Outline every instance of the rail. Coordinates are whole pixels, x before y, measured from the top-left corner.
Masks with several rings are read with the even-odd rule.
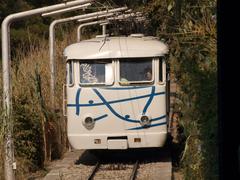
[[[135,180],[137,174],[137,170],[139,166],[139,162],[138,159],[134,165],[133,170],[130,177],[130,180]]]
[[[98,170],[100,166],[100,162],[97,162],[90,175],[88,178],[88,180],[92,180],[94,176]]]
[[[133,170],[132,171],[129,179],[131,180],[135,180],[136,179],[137,171],[139,167],[139,161],[137,160],[134,165],[133,168]],[[100,166],[101,166],[101,162],[97,162],[94,167],[91,173],[87,179],[89,180],[93,180],[94,176],[95,176],[97,171],[98,171]]]

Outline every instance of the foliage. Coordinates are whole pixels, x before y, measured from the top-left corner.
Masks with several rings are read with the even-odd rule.
[[[187,138],[184,154],[182,158],[182,165],[184,168],[185,179],[217,179],[218,175],[218,158],[217,115],[217,87],[216,42],[216,23],[215,19],[216,11],[216,1],[200,1],[194,2],[189,0],[163,1],[153,1],[147,6],[145,10],[150,20],[149,26],[154,30],[159,37],[164,38],[169,45],[170,49],[170,53],[169,58],[171,66],[171,70],[174,74],[178,84],[181,89],[178,93],[179,100],[178,107],[182,114],[181,123],[184,128],[184,132]]]
[[[29,171],[33,171],[37,169],[37,167],[42,167],[43,161],[43,150],[42,148],[43,144],[41,136],[42,132],[41,131],[40,116],[39,118],[38,112],[31,112],[31,106],[28,105],[32,102],[29,102],[30,98],[26,94],[22,94],[21,96],[14,100],[15,109],[14,110],[13,118],[15,122],[14,123],[13,138],[14,136],[14,146],[16,151],[15,155],[19,158],[23,158],[27,160],[29,165],[30,166],[26,166],[25,170]]]

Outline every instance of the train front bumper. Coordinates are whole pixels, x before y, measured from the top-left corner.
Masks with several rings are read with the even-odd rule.
[[[69,134],[68,137],[69,141],[71,145],[74,149],[118,149],[139,148],[161,147],[163,147],[164,146],[167,138],[167,132],[147,132],[149,133],[143,132],[139,133],[117,134],[81,134],[82,135],[76,134]]]

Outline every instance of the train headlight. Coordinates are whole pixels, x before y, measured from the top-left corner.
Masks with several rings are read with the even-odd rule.
[[[95,123],[94,119],[90,116],[86,116],[83,120],[83,124],[86,128],[90,130],[91,129],[93,128]]]
[[[140,123],[142,126],[146,126],[150,125],[151,122],[151,118],[150,117],[146,115],[142,115],[140,118]]]

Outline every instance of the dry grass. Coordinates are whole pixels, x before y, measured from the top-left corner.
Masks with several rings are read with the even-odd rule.
[[[17,179],[24,179],[29,172],[38,169],[40,164],[33,164],[32,157],[41,159],[41,153],[39,157],[35,157],[38,152],[46,153],[43,149],[39,151],[35,149],[34,143],[34,138],[38,137],[43,139],[42,131],[43,133],[43,126],[42,122],[45,123],[45,130],[48,138],[46,143],[48,148],[50,149],[49,160],[56,158],[62,154],[67,149],[66,126],[64,118],[62,116],[62,86],[65,81],[65,63],[63,59],[63,48],[76,41],[76,33],[64,36],[65,40],[56,42],[56,96],[55,101],[56,109],[58,109],[57,116],[51,116],[51,112],[55,114],[50,107],[51,103],[50,92],[50,82],[49,49],[48,42],[44,40],[41,41],[41,44],[32,46],[27,54],[23,54],[22,51],[23,47],[19,49],[16,56],[13,60],[11,72],[12,86],[13,112],[14,120],[14,128],[17,133],[15,136],[15,142],[18,149],[15,149],[16,153],[17,167]],[[38,94],[36,87],[37,80],[35,76],[39,73],[41,80],[41,91],[46,109],[50,114],[49,119],[44,116],[43,109],[40,104]],[[0,120],[0,145],[1,143],[0,152],[0,179],[3,179],[3,136],[2,117]],[[0,81],[1,87],[0,85],[1,97],[2,95],[2,72],[1,70]],[[31,137],[35,131],[32,130],[35,128],[40,134],[35,134],[35,137]],[[35,123],[41,126],[31,127],[26,127],[26,125],[30,126],[35,124]],[[60,155],[54,155],[55,151]],[[2,105],[2,98],[0,98],[0,102]]]

